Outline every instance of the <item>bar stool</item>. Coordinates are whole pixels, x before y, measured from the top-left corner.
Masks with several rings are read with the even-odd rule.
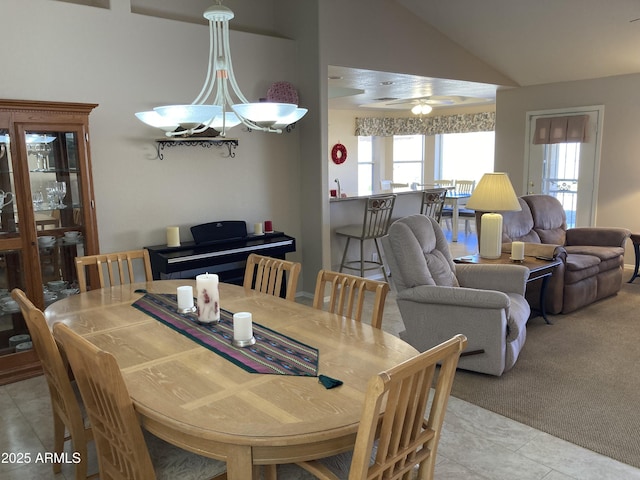
[[[635,267],[633,275],[627,283],[633,283],[634,279],[640,276],[639,272],[640,264],[640,234],[631,234],[630,238],[632,242],[634,247],[635,257]]]
[[[433,217],[438,223],[441,221],[442,213],[446,198],[447,188],[437,188],[435,189],[428,189],[423,191],[420,214]]]
[[[339,235],[345,236],[347,239],[343,254],[339,271],[342,272],[344,268],[359,271],[362,278],[366,270],[373,270],[382,269],[385,280],[388,282],[386,270],[378,243],[378,239],[386,235],[391,222],[391,218],[396,198],[396,194],[390,195],[382,195],[369,197],[365,205],[364,218],[362,225],[351,225],[338,228],[335,232]],[[360,256],[358,260],[346,261],[347,253],[351,239],[357,239],[360,243]],[[373,260],[365,260],[364,255],[364,241],[373,239],[376,250],[378,256],[377,261]]]

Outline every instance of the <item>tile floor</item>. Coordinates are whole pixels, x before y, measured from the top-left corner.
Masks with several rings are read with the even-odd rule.
[[[452,397],[450,403],[439,447],[436,475],[439,480],[640,480],[640,470],[615,461]],[[52,429],[48,391],[43,376],[0,387],[0,478],[6,480],[73,479],[73,465],[64,465],[62,473],[54,476],[50,464],[35,461],[39,455],[52,450]],[[451,244],[455,255],[474,253],[474,240],[464,243],[464,234],[460,235],[461,242]],[[285,480],[305,480],[311,477],[293,468],[287,468],[280,472],[279,478]],[[20,454],[29,453],[33,462],[29,464],[18,464],[10,461],[9,454]],[[95,454],[89,459],[90,471],[96,471]],[[391,294],[388,309],[392,310],[396,306]],[[396,334],[397,325],[390,325],[389,330]]]

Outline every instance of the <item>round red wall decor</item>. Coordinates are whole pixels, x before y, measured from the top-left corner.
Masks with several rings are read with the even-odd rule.
[[[341,164],[345,162],[347,158],[347,150],[345,146],[339,143],[338,143],[333,146],[331,153],[332,161],[336,164]]]

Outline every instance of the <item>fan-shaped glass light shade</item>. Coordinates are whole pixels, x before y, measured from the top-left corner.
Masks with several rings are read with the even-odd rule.
[[[305,108],[296,108],[293,113],[283,118],[280,118],[272,127],[276,129],[280,129],[285,127],[296,122],[304,116],[309,110]]]
[[[411,110],[412,113],[416,115],[423,114],[425,115],[430,113],[432,111],[432,107],[428,105],[424,104],[419,104],[414,106]]]
[[[178,127],[178,123],[171,123],[170,120],[164,117],[155,111],[151,111],[139,112],[135,113],[136,117],[147,125],[167,131],[173,131]]]
[[[260,102],[256,103],[248,103],[232,105],[232,109],[240,116],[245,118],[259,126],[264,127],[270,127],[292,114],[297,108],[296,104],[277,103],[267,102]]]
[[[170,106],[155,107],[154,110],[155,111],[173,124],[177,124],[185,128],[194,128],[202,124],[206,124],[217,115],[222,114],[222,107],[217,105],[168,105]]]
[[[224,126],[225,129],[233,128],[241,123],[240,119],[239,119],[235,113],[231,112],[226,112],[224,119],[225,119]],[[223,127],[223,118],[221,113],[215,117],[211,123],[210,126],[216,130],[220,131]]]

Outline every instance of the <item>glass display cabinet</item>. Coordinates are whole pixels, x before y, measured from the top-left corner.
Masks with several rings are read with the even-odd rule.
[[[91,172],[88,125],[90,111],[98,105],[73,103],[0,100],[0,385],[38,374],[40,370],[38,359],[32,348],[26,325],[17,305],[10,297],[12,288],[22,288],[36,305],[42,309],[60,298],[77,293],[77,282],[74,258],[80,255],[99,253],[98,245],[94,196]]]

